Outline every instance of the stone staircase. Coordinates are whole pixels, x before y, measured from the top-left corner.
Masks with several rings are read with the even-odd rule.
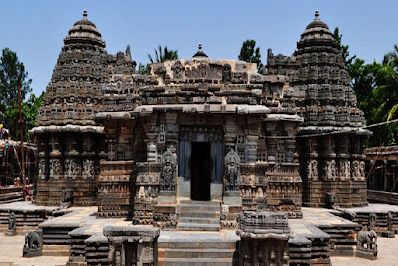
[[[226,234],[219,232],[189,232],[185,231],[175,232],[170,231],[168,232],[162,232],[158,244],[158,262],[159,266],[179,266],[192,265],[211,266],[215,265],[224,266],[228,266],[237,265],[237,260],[236,245],[237,237],[235,233]],[[165,236],[164,234],[170,234]]]
[[[182,231],[219,231],[220,227],[220,219],[221,207],[220,202],[216,201],[201,201],[185,200],[180,202],[178,206],[178,219],[177,230]]]

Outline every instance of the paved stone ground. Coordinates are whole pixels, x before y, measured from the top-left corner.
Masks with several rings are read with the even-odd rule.
[[[4,233],[0,233],[0,266],[16,265],[27,266],[39,266],[43,265],[54,266],[65,265],[68,259],[66,256],[59,257],[45,256],[33,258],[22,258],[22,250],[24,243],[24,236],[20,235],[9,237],[5,236]],[[48,226],[58,226],[68,224],[74,224],[91,233],[101,233],[103,227],[109,224],[127,225],[131,225],[131,221],[126,221],[120,218],[107,219],[99,218],[94,215],[98,207],[74,207],[67,210],[69,213],[63,216],[55,217],[43,223]],[[331,257],[333,265],[348,265],[352,266],[361,265],[398,265],[398,261],[397,257],[398,251],[398,236],[392,239],[384,238],[378,238],[378,246],[379,248],[378,259],[374,261],[352,257]],[[309,224],[321,225],[332,224],[350,224],[350,221],[334,215],[330,213],[332,210],[316,208],[303,208],[304,219],[300,220],[289,220],[289,224],[294,234],[307,234],[308,228],[302,225]],[[174,241],[182,241],[188,238],[195,238],[199,242],[204,239],[214,241],[221,241],[236,238],[236,235],[232,232],[210,233],[208,232],[204,233],[196,232],[195,236],[187,232],[161,232],[159,242],[167,242],[174,238]],[[11,207],[16,208],[36,208],[36,206],[26,203],[19,203]],[[376,204],[365,208],[372,208],[378,210],[386,208],[386,205],[377,205]],[[362,209],[356,209],[352,211],[361,211]],[[11,206],[2,206],[6,208]]]
[[[335,266],[366,266],[370,265],[375,266],[398,266],[398,236],[395,238],[383,238],[379,237],[377,241],[378,247],[378,256],[377,260],[370,260],[354,257],[331,257],[332,265]]]
[[[44,256],[32,258],[22,258],[22,251],[24,243],[24,235],[18,235],[10,237],[4,235],[4,233],[0,233],[0,266],[46,266],[52,266],[65,265],[68,260],[68,257],[62,257]]]

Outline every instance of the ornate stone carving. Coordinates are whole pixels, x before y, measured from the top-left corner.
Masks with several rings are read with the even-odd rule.
[[[50,177],[57,179],[62,175],[62,167],[59,159],[50,159]]]
[[[376,226],[376,223],[377,217],[375,213],[370,213],[369,216],[368,226],[368,230],[375,230]]]
[[[335,180],[336,176],[336,164],[335,160],[329,160],[325,162],[325,174],[326,180]]]
[[[312,179],[313,180],[318,180],[318,164],[317,160],[311,160],[308,165],[308,177]]]
[[[65,174],[67,178],[71,178],[75,179],[76,178],[80,175],[81,169],[81,168],[76,159],[71,159],[69,158],[65,160]]]
[[[176,187],[176,179],[177,159],[175,155],[169,151],[167,151],[162,155],[161,160],[162,168],[161,173],[160,186],[160,190],[163,191],[175,191]]]
[[[23,257],[32,257],[41,256],[42,254],[43,243],[42,236],[42,231],[35,231],[33,232],[29,232],[29,233],[25,235],[25,243],[23,249]]]
[[[15,235],[16,231],[16,217],[15,213],[11,211],[10,213],[9,211],[8,222],[7,235],[10,236],[11,236]]]
[[[41,159],[39,162],[39,171],[38,175],[39,179],[45,179],[46,177],[46,161],[45,159]]]
[[[84,179],[89,178],[94,178],[95,173],[94,162],[94,161],[89,159],[85,159],[83,162],[83,171],[82,175]]]
[[[371,259],[375,259],[377,256],[377,235],[375,231],[373,230],[369,230],[371,231],[361,231],[358,233],[357,242],[357,247],[356,254],[357,256],[366,258]]]
[[[231,149],[227,154],[225,157],[224,162],[225,166],[224,183],[225,191],[239,191],[240,167],[240,159],[238,153]]]
[[[339,164],[339,172],[340,178],[342,181],[351,179],[350,178],[350,162],[346,160],[341,160]]]

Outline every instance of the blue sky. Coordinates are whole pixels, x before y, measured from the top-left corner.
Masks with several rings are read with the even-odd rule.
[[[146,63],[148,59],[147,54],[152,52],[160,44],[173,49],[177,49],[181,58],[191,57],[200,41],[203,45],[205,52],[210,56],[216,58],[237,58],[242,42],[248,38],[255,39],[261,48],[263,60],[266,60],[266,50],[271,47],[275,54],[292,54],[299,39],[307,24],[313,20],[315,10],[319,8],[321,17],[329,26],[332,31],[337,25],[343,34],[343,42],[349,44],[351,53],[355,54],[369,62],[381,59],[384,53],[389,52],[398,41],[398,21],[397,16],[398,0],[329,0],[274,0],[250,1],[216,0],[124,1],[114,0],[110,1],[78,0],[58,1],[50,0],[1,0],[0,5],[1,12],[0,21],[0,49],[8,47],[17,52],[20,59],[25,65],[33,82],[33,92],[38,93],[46,89],[59,53],[63,44],[63,40],[73,23],[81,18],[83,9],[88,9],[88,18],[97,25],[107,45],[108,52],[115,53],[126,48],[127,44],[131,46],[133,58],[138,62]]]

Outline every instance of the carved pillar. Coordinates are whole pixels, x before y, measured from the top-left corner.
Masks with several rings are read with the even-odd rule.
[[[237,135],[238,128],[234,119],[234,117],[230,116],[229,116],[225,118],[224,133],[224,143],[225,147],[224,149],[225,153],[228,153],[231,149],[234,150],[235,150],[236,139]]]
[[[79,152],[77,149],[77,145],[76,140],[74,135],[68,137],[66,142],[65,163],[65,178],[70,179],[76,179],[80,177],[81,175],[81,166],[79,160]]]
[[[176,150],[178,145],[178,132],[177,113],[173,113],[169,112],[165,114],[166,126],[166,135],[167,149],[174,154],[176,154]]]
[[[60,160],[61,156],[59,141],[58,136],[53,135],[50,139],[50,147],[51,147],[49,164],[49,171],[50,179],[60,179],[62,176],[62,168]]]

